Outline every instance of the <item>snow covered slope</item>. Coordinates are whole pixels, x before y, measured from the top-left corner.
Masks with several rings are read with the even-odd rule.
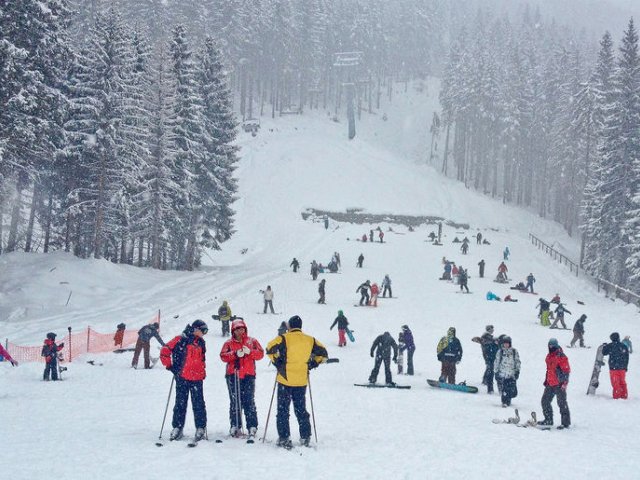
[[[465,349],[457,378],[479,386],[485,366],[478,345],[470,341],[489,324],[511,337],[523,360],[518,397],[513,401],[523,417],[540,410],[547,340],[553,336],[567,346],[572,332],[546,329],[536,324],[536,295],[518,294],[519,303],[487,302],[484,295],[489,289],[502,296],[513,291],[492,282],[505,244],[510,246],[509,277],[519,281],[533,271],[537,289],[547,300],[558,291],[567,305],[569,327],[586,312],[586,344],[597,347],[613,331],[638,337],[637,308],[604,298],[593,286],[529,245],[529,231],[577,256],[577,246],[558,226],[470,191],[424,164],[428,128],[437,95],[434,83],[428,90],[395,99],[386,109],[387,122],[379,116],[363,117],[356,140],[346,141],[346,124],[332,122],[326,114],[314,112],[301,118],[265,120],[257,137],[244,136],[236,235],[218,252],[211,252],[200,272],[157,272],[92,260],[82,261],[65,254],[41,255],[13,254],[0,256],[0,335],[17,343],[38,344],[48,330],[63,334],[69,324],[76,330],[88,325],[106,333],[122,320],[132,328],[162,309],[162,336],[169,339],[198,317],[208,322],[208,377],[205,383],[209,438],[223,438],[224,444],[204,443],[194,451],[181,442],[155,448],[171,378],[161,367],[148,371],[130,369],[130,354],[93,355],[73,360],[63,382],[42,383],[40,364],[0,365],[0,421],[4,428],[0,462],[8,478],[31,478],[52,467],[59,478],[164,478],[168,475],[242,479],[277,475],[283,478],[479,478],[494,474],[517,478],[558,476],[569,478],[608,478],[613,472],[632,479],[638,470],[638,362],[632,354],[628,376],[630,400],[613,402],[605,366],[597,396],[585,396],[596,349],[566,349],[572,368],[568,397],[573,423],[571,430],[546,432],[490,423],[492,419],[512,416],[512,409],[501,409],[499,395],[487,395],[483,388],[475,395],[431,389],[425,381],[440,374],[435,352],[437,341],[454,325]],[[250,334],[266,346],[282,321],[297,313],[304,319],[303,329],[323,342],[341,363],[321,366],[311,374],[318,444],[288,452],[275,448],[275,410],[271,412],[266,444],[247,445],[240,440],[224,438],[228,429],[228,397],[218,353],[223,342],[218,323],[210,319],[223,299],[229,300],[233,312],[246,318]],[[386,244],[363,244],[353,240],[376,226],[331,223],[330,228],[302,220],[301,212],[310,207],[339,210],[356,207],[368,212],[436,215],[472,225],[468,232],[445,227],[443,247],[425,243],[431,225],[410,232],[404,227],[383,225]],[[367,389],[352,386],[366,381],[374,362],[368,354],[373,338],[387,330],[395,337],[404,323],[412,327],[417,345],[414,377],[393,374],[396,382],[413,386],[411,390]],[[391,276],[396,299],[379,301],[377,308],[355,308],[357,286],[366,279],[380,282],[385,273]],[[327,305],[317,305],[317,285],[307,273],[311,259],[327,263],[335,250],[341,253],[342,273],[327,275]],[[265,359],[258,364],[256,399],[262,437],[276,372]],[[469,268],[471,295],[458,294],[456,285],[438,280],[443,255]],[[337,332],[328,330],[339,308],[346,311],[357,341],[338,349]],[[479,229],[492,245],[472,245],[465,257],[451,239],[474,235]],[[260,290],[270,284],[274,290],[277,315],[263,315]],[[477,262],[487,261],[486,279],[477,278]],[[287,266],[295,255],[303,269],[296,275]],[[358,254],[365,255],[364,269],[354,268]],[[292,412],[292,439],[297,440],[297,426]],[[186,433],[194,433],[189,412]],[[90,358],[103,366],[87,365]]]

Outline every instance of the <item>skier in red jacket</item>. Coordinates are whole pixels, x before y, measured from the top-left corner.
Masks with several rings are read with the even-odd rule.
[[[163,365],[174,374],[176,385],[176,396],[172,424],[173,429],[170,435],[170,440],[182,439],[189,394],[191,399],[196,429],[195,442],[205,438],[207,420],[206,407],[203,394],[203,381],[206,376],[206,345],[203,336],[209,331],[206,323],[201,320],[197,320],[185,328],[184,332],[163,346],[160,353],[160,358]]]
[[[45,358],[45,369],[43,375],[43,381],[49,381],[50,377],[52,381],[58,381],[58,352],[64,348],[64,343],[57,345],[55,342],[56,334],[52,332],[48,332],[41,351],[41,356]]]
[[[566,391],[569,379],[570,367],[568,359],[560,347],[557,339],[551,338],[548,343],[549,352],[546,357],[546,361],[547,369],[544,383],[545,389],[541,401],[543,411],[544,419],[539,425],[553,425],[553,411],[551,402],[556,395],[557,401],[560,411],[562,427],[569,428],[571,423]]]
[[[255,361],[263,358],[264,351],[258,340],[248,336],[247,327],[243,319],[239,318],[232,322],[231,329],[231,338],[223,344],[220,354],[221,360],[227,363],[226,372],[226,381],[229,393],[230,405],[229,413],[230,421],[230,435],[239,436],[242,431],[242,421],[241,414],[244,410],[249,439],[253,439],[257,431],[258,421],[255,400],[255,384],[256,374]]]

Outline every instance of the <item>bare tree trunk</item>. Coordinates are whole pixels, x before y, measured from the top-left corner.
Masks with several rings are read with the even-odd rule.
[[[35,218],[35,214],[41,193],[41,187],[38,181],[34,183],[33,191],[32,200],[31,204],[27,229],[25,236],[25,252],[30,252],[33,237],[33,233]]]
[[[447,125],[446,129],[445,146],[444,150],[442,167],[441,171],[445,176],[447,175],[448,165],[449,143],[450,136],[451,122],[448,122]]]
[[[11,252],[15,251],[17,247],[18,229],[21,219],[22,190],[23,188],[19,181],[16,187],[16,193],[13,207],[12,211],[10,228],[6,251]]]
[[[45,227],[44,250],[43,248],[44,253],[48,253],[51,235],[52,216],[53,208],[53,190],[54,189],[50,188],[48,197],[47,202],[47,214]]]

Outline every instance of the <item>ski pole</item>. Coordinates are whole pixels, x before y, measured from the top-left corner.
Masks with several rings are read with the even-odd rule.
[[[242,434],[242,423],[241,425],[242,418],[241,409],[241,405],[240,380],[239,375],[237,367],[234,372],[235,382],[235,393],[236,415],[236,426],[238,429],[238,435]]]
[[[170,399],[174,384],[175,380],[175,376],[172,376],[172,380],[168,396],[162,424],[160,434],[158,439],[161,440],[164,427],[168,410]]]
[[[274,384],[270,403],[267,418],[265,424],[264,434],[262,440],[263,444],[265,442],[270,416],[271,411],[274,398],[276,389],[277,381],[277,373],[276,375],[276,379],[274,380]]]
[[[318,439],[317,435],[315,418],[313,402],[311,387],[310,374],[308,377],[309,394],[311,409],[313,425],[314,434],[316,443],[318,443]]]

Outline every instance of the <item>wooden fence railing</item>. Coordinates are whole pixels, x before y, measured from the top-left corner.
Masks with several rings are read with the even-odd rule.
[[[529,237],[532,242],[532,244],[549,255],[555,260],[568,266],[571,272],[578,276],[579,272],[579,267],[577,263],[571,260],[563,254],[559,252],[552,247],[541,240],[534,235],[530,233]]]

